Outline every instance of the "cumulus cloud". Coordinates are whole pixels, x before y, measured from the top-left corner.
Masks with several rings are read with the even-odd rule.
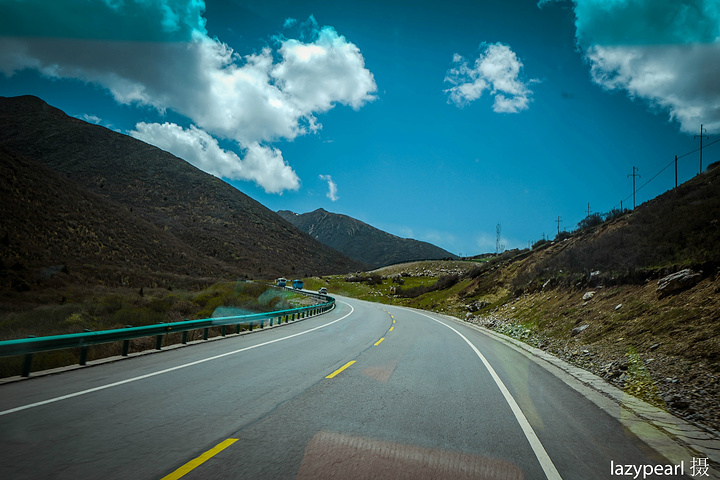
[[[118,103],[149,106],[161,113],[171,110],[188,117],[193,125],[188,131],[198,137],[201,133],[235,141],[245,155],[237,169],[215,169],[210,173],[247,171],[248,154],[263,152],[251,158],[271,161],[271,167],[263,171],[269,176],[252,178],[270,192],[297,188],[297,176],[285,174],[277,180],[269,175],[287,171],[279,167],[278,159],[286,167],[279,150],[265,146],[275,141],[290,140],[322,128],[316,116],[340,104],[357,109],[373,99],[377,89],[372,73],[366,68],[359,48],[329,26],[320,27],[314,21],[303,24],[300,39],[274,37],[274,43],[257,52],[242,55],[218,39],[208,36],[203,15],[205,8],[203,0],[110,0],[89,3],[85,0],[28,1],[3,3],[4,15],[0,15],[0,72],[8,76],[25,69],[36,70],[50,78],[73,78],[107,89]],[[165,124],[152,130],[146,125],[136,127],[136,132],[144,131],[159,135],[154,144],[162,143],[172,129]],[[70,13],[81,8],[93,10],[94,22],[85,22]],[[186,144],[200,148],[200,142]],[[195,158],[209,153],[201,150]]]
[[[332,179],[331,175],[322,175],[322,174],[318,176],[322,180],[327,182],[328,186],[328,193],[326,194],[327,198],[334,202],[338,200],[339,198],[337,194],[337,185]]]
[[[280,193],[286,189],[295,190],[299,189],[299,179],[293,170],[283,159],[281,152],[277,149],[253,143],[247,146],[242,159],[234,152],[222,149],[215,138],[193,125],[186,129],[174,123],[152,124],[141,122],[129,134],[135,138],[151,144],[182,158],[202,170],[218,177],[234,180],[246,180],[253,181],[264,188],[267,193]]]
[[[501,43],[482,44],[480,55],[471,65],[460,55],[456,53],[453,57],[453,65],[447,72],[444,81],[453,86],[445,91],[448,95],[448,103],[453,103],[460,107],[478,99],[487,91],[494,97],[493,111],[500,113],[517,113],[528,108],[532,93],[528,86],[537,80],[524,81],[520,77],[523,64],[509,46]]]
[[[625,91],[630,98],[644,100],[656,110],[666,112],[671,120],[678,122],[681,130],[687,133],[696,133],[702,124],[712,133],[720,133],[720,84],[717,80],[720,73],[720,4],[715,0],[674,0],[661,2],[654,0],[615,0],[611,2],[596,0],[573,0],[576,19],[576,41],[590,67],[592,80],[604,89]]]
[[[79,118],[89,123],[100,124],[102,120],[98,117],[95,115],[88,114],[84,114],[77,118]]]

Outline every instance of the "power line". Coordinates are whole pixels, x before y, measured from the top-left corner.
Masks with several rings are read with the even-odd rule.
[[[694,135],[694,138],[700,138],[700,167],[699,174],[701,174],[703,169],[702,166],[703,164],[702,160],[703,138],[705,138],[709,139],[708,135],[703,135],[703,132],[707,129],[703,129],[703,125],[701,123],[700,130],[700,135]]]
[[[623,202],[625,202],[650,183],[668,168],[674,164],[677,166],[677,160],[679,160],[720,142],[720,137],[712,142],[704,144],[697,148],[677,156],[659,171],[638,187],[633,189],[633,194],[628,195],[625,199],[620,200],[619,204],[614,205],[611,210],[615,210],[619,207],[622,212],[623,208]],[[559,233],[559,229],[560,217],[555,221],[558,225],[558,235]],[[677,172],[676,174],[675,187],[677,187]],[[542,239],[546,239],[545,233]],[[632,174],[627,174],[629,178]],[[589,204],[588,206],[588,212],[589,210]]]
[[[633,192],[632,196],[633,200],[633,211],[635,208],[635,195],[636,191],[635,186],[635,179],[636,177],[640,177],[640,175],[636,173],[638,171],[637,167],[633,166],[632,169],[632,173],[627,176],[633,178]]]
[[[635,192],[638,192],[668,168],[675,163],[675,159],[674,159],[644,183],[635,190]],[[677,160],[681,159],[699,151],[700,151],[700,147],[681,155],[677,156]],[[621,208],[622,203],[630,199],[633,195],[631,194],[624,198],[620,203],[613,206],[613,209],[620,207]],[[703,148],[706,148],[719,142],[720,142],[720,138],[719,138],[707,144],[705,144]]]

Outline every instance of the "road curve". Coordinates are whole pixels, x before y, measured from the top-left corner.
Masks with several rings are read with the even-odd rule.
[[[616,416],[606,413],[527,356],[472,327],[440,315],[339,297],[335,311],[279,328],[0,386],[0,478],[204,479],[211,478],[390,478],[593,479],[622,478],[611,476],[611,465],[664,465],[669,463],[624,428]]]

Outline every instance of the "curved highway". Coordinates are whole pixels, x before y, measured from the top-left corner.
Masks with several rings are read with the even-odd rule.
[[[0,386],[0,479],[111,479],[304,478],[360,478],[611,479],[611,465],[664,465],[669,463],[624,428],[616,415],[610,415],[527,356],[475,328],[440,315],[340,297],[332,312],[279,328],[14,383]]]

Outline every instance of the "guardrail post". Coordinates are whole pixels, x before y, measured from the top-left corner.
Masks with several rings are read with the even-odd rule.
[[[209,332],[209,328],[204,328],[203,333],[203,340],[208,340]]]
[[[260,323],[260,328],[263,329],[264,327],[264,320],[261,320]]]
[[[235,333],[238,334],[239,334],[241,330],[240,331],[241,326],[240,324],[236,324],[236,329]],[[252,323],[250,323],[250,329],[252,332]]]
[[[188,335],[188,331],[187,330],[182,332],[182,344],[187,344]]]
[[[224,325],[222,326],[221,327],[221,336],[226,336],[226,326]]]
[[[162,346],[162,335],[157,335],[156,338],[156,344],[155,349],[157,350],[161,350]]]
[[[33,354],[30,353],[25,355],[21,373],[22,377],[29,377],[32,363],[32,360]]]
[[[129,350],[130,340],[124,340],[123,343],[122,352],[122,356],[128,356],[129,352]]]
[[[88,346],[82,346],[81,349],[80,356],[79,365],[86,365],[88,349]]]

